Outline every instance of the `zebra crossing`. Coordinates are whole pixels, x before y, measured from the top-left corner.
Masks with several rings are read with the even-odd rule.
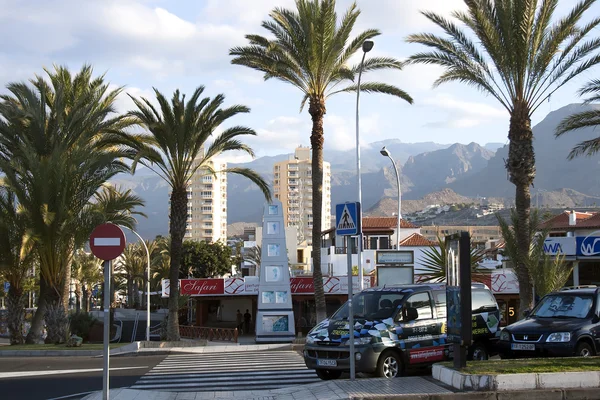
[[[320,381],[315,372],[306,368],[303,358],[295,351],[241,351],[240,352],[185,354],[172,354],[168,356],[134,384],[131,388],[162,391],[186,392],[259,390],[278,389],[288,386],[312,383]]]

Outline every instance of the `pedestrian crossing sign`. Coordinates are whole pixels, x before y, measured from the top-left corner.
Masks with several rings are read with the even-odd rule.
[[[352,236],[357,235],[361,232],[359,219],[360,211],[360,203],[356,202],[350,203],[336,204],[336,235],[347,235]]]

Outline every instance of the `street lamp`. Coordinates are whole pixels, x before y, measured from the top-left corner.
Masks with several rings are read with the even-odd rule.
[[[374,42],[369,40],[365,40],[362,45],[363,54],[359,68],[357,87],[356,110],[356,160],[358,200],[361,205],[359,214],[357,217],[359,221],[361,229],[358,235],[358,240],[357,253],[358,259],[357,261],[358,267],[359,289],[362,291],[364,287],[363,282],[362,257],[363,234],[362,233],[362,199],[361,178],[360,155],[359,126],[359,103],[361,79],[364,62],[366,55],[374,46]]]
[[[119,225],[121,227],[127,229],[136,235],[139,239],[143,245],[146,251],[147,255],[147,285],[146,289],[147,297],[147,311],[146,332],[146,341],[150,341],[150,254],[147,246],[145,242],[141,236],[137,232],[132,229],[125,226]]]
[[[395,162],[389,151],[385,146],[379,151],[383,156],[388,157],[391,161],[394,168],[397,180],[398,194],[398,201],[397,224],[397,248],[399,251],[400,245],[400,238],[401,216],[401,193],[400,178],[398,170]]]

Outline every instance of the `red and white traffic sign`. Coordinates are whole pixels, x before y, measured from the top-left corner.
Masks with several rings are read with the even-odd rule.
[[[118,225],[107,223],[96,227],[90,236],[90,247],[93,254],[98,258],[106,261],[114,259],[121,255],[125,247],[126,242],[124,232]]]

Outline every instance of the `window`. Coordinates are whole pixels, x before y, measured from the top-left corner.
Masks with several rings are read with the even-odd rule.
[[[418,293],[413,295],[406,301],[407,307],[412,307],[416,309],[418,313],[418,320],[428,319],[432,319],[432,312],[430,299],[429,295],[426,291],[425,293]]]
[[[472,311],[489,311],[490,308],[494,310],[497,308],[497,304],[493,296],[490,291],[486,290],[472,290]]]

